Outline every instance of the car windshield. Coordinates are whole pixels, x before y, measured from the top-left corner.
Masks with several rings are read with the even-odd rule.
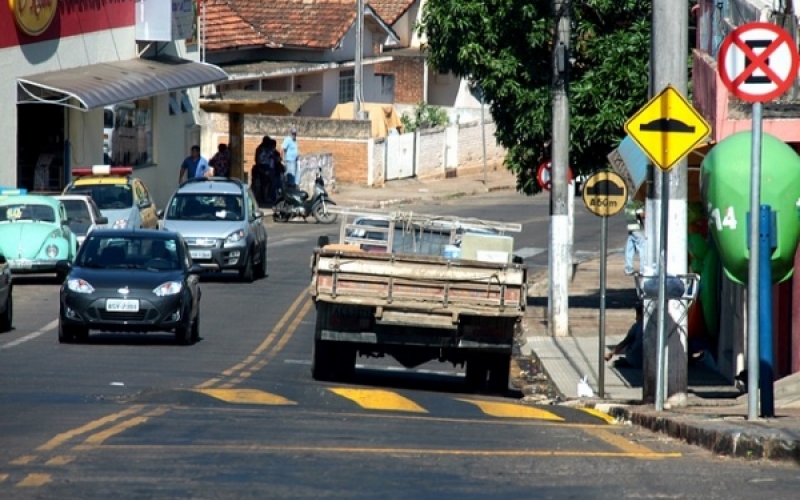
[[[177,194],[171,201],[165,218],[175,220],[197,220],[220,221],[240,221],[244,219],[244,213],[241,195],[226,194],[216,195],[194,194]]]
[[[56,222],[56,215],[54,209],[48,205],[19,203],[17,204],[5,204],[0,207],[0,223],[6,222],[29,221]]]
[[[82,200],[61,200],[66,210],[67,216],[69,219],[69,226],[73,233],[80,236],[87,234],[88,230],[91,227],[92,221],[91,215],[88,204]]]
[[[144,235],[120,236],[98,236],[93,232],[87,237],[76,258],[76,266],[100,269],[108,268],[125,269],[139,269],[152,271],[167,270],[176,270],[181,268],[177,239],[151,237]]]
[[[67,190],[67,194],[85,194],[91,197],[95,202],[100,210],[110,210],[131,208],[133,205],[133,193],[130,185],[124,184],[100,184],[88,185],[84,184],[70,186]]]

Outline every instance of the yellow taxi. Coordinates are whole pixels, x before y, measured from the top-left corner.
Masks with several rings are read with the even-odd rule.
[[[146,186],[140,179],[132,177],[132,167],[113,167],[106,165],[99,165],[88,168],[78,168],[72,169],[72,174],[75,179],[64,189],[63,194],[73,194],[90,196],[100,210],[102,215],[108,219],[108,227],[115,228],[145,228],[158,229],[157,208]]]

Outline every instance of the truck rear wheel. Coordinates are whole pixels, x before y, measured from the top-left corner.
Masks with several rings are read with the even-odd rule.
[[[326,381],[332,380],[334,376],[334,371],[335,351],[334,346],[331,342],[318,339],[315,339],[313,344],[312,353],[312,376],[315,380]]]
[[[505,393],[509,390],[510,372],[510,355],[496,354],[490,358],[489,367],[489,372],[488,387],[491,392],[496,393]]]
[[[473,391],[480,391],[485,387],[489,368],[483,357],[479,355],[474,355],[467,358],[466,369],[466,382],[469,389]]]

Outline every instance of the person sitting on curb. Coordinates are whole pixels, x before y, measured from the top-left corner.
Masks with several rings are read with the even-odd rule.
[[[614,363],[614,367],[623,367],[642,368],[643,364],[643,306],[641,302],[638,302],[635,307],[636,317],[636,321],[630,328],[624,339],[603,357],[606,361],[610,361],[614,356],[624,352],[624,357],[617,359]]]

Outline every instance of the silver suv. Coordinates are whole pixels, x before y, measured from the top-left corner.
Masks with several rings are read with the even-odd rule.
[[[180,233],[188,244],[192,261],[210,270],[237,270],[241,279],[247,282],[266,276],[267,258],[267,233],[262,221],[264,214],[258,208],[253,194],[247,185],[236,179],[213,178],[194,178],[183,182],[172,196],[165,210],[159,212],[163,229]]]

